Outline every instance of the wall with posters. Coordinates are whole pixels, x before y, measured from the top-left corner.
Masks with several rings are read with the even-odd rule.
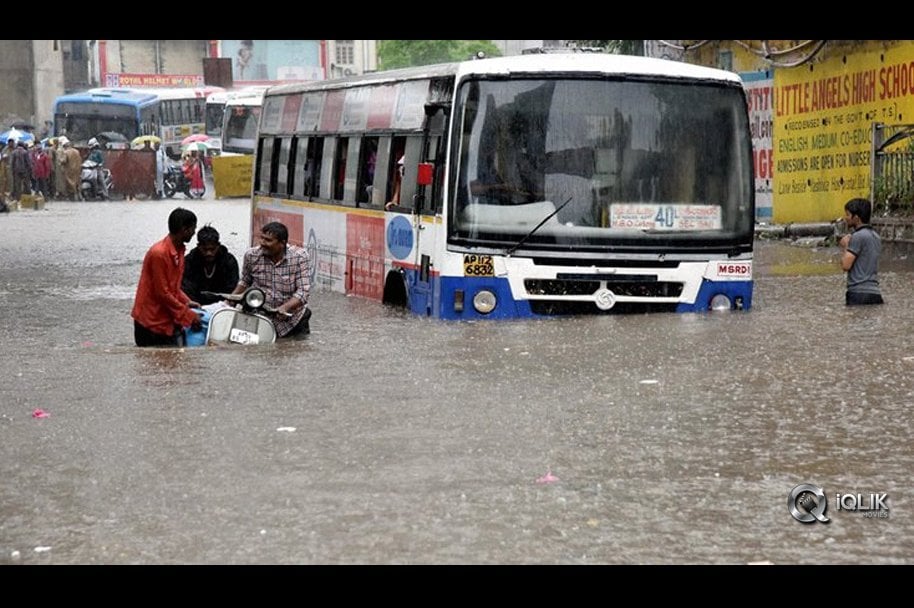
[[[233,62],[233,78],[236,83],[242,83],[266,81],[311,80],[320,80],[324,78],[320,57],[320,40],[222,40],[221,56],[231,58]]]
[[[755,177],[756,221],[769,222],[772,218],[773,151],[772,146],[773,112],[773,80],[771,71],[745,72],[740,74],[746,91],[750,125],[752,136]]]
[[[791,55],[776,53],[767,59],[759,53],[762,41],[715,41],[691,50],[679,51],[661,43],[645,46],[672,57],[678,53],[686,62],[717,67],[728,67],[739,72],[745,83],[752,125],[756,173],[757,219],[764,221],[766,200],[762,172],[770,176],[770,219],[776,223],[832,221],[843,216],[843,205],[849,198],[870,196],[871,140],[873,123],[898,124],[914,123],[914,40],[873,40],[869,41],[829,41],[816,52],[817,44],[806,44],[802,41],[768,41],[770,49],[802,49]],[[766,70],[772,75],[767,85],[759,75]],[[770,124],[765,124],[766,111],[771,117]],[[767,125],[770,139],[764,137]],[[766,100],[766,86],[771,90]]]

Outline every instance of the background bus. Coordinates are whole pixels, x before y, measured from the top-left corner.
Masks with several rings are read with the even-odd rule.
[[[225,107],[222,146],[223,152],[238,154],[254,154],[257,141],[257,130],[259,124],[265,88],[249,90],[234,96],[226,102]]]
[[[180,157],[181,151],[181,141],[192,134],[205,134],[206,121],[205,117],[207,97],[214,93],[224,91],[221,87],[205,86],[207,87],[188,87],[145,89],[158,96],[160,120],[158,136],[162,139],[162,144],[169,155],[174,158]]]
[[[205,132],[210,138],[207,142],[213,149],[216,154],[221,153],[226,104],[230,100],[241,98],[249,98],[256,99],[256,104],[259,108],[264,91],[269,87],[265,86],[254,86],[241,89],[222,91],[210,94],[206,99],[205,122]],[[253,144],[248,151],[244,153],[253,154]],[[259,120],[259,111],[256,116]]]
[[[148,92],[130,89],[102,88],[62,96],[57,98],[54,105],[54,136],[66,135],[73,145],[81,147],[86,146],[89,139],[103,133],[121,133],[128,142],[139,135],[157,134],[160,121],[158,96]]]
[[[697,311],[751,308],[754,217],[753,167],[746,98],[737,74],[660,59],[597,54],[555,54],[498,58],[370,74],[348,80],[272,87],[266,94],[260,124],[252,200],[252,243],[264,223],[278,219],[289,227],[291,242],[307,246],[312,256],[312,285],[404,306],[418,314],[451,319],[500,318],[655,310]]]
[[[66,135],[76,145],[84,145],[87,140],[103,132],[122,133],[129,141],[138,135],[152,134],[160,137],[168,154],[174,158],[180,157],[181,140],[192,134],[205,132],[205,104],[207,95],[221,89],[217,87],[186,87],[182,88],[96,88],[80,93],[65,95],[55,100],[55,135]]]

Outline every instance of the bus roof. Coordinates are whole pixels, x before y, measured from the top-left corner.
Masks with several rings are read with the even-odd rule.
[[[55,103],[61,102],[78,103],[105,103],[129,105],[145,105],[153,102],[158,98],[153,94],[130,89],[104,88],[97,88],[79,92],[66,94],[57,98]]]
[[[254,105],[258,106],[262,105],[264,95],[266,88],[255,91],[248,91],[230,98],[225,103],[226,107],[239,106],[250,106]]]
[[[556,53],[500,57],[376,72],[340,79],[273,86],[268,90],[267,95],[272,95],[321,90],[449,76],[490,75],[506,76],[513,73],[528,74],[538,74],[572,72],[585,72],[608,75],[638,75],[685,79],[712,80],[740,84],[741,80],[736,73],[670,60],[633,56],[598,53]]]
[[[207,97],[207,103],[220,104],[225,104],[233,100],[240,99],[262,98],[264,93],[269,87],[269,85],[264,85],[260,86],[253,86],[240,89],[229,90],[217,92],[212,94]]]

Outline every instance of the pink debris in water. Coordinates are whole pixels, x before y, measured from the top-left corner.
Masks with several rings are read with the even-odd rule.
[[[33,411],[32,416],[34,418],[46,418],[50,416],[50,413],[47,412],[40,408],[38,408]]]
[[[536,479],[536,483],[542,484],[553,483],[559,481],[559,478],[555,476],[549,470],[545,475]]]
[[[94,342],[90,341],[86,341],[82,342],[82,344],[83,347],[90,347],[94,346]]]

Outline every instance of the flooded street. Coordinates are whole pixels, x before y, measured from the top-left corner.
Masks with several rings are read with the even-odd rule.
[[[250,241],[247,201],[177,201],[49,204],[46,210],[0,214],[0,564],[575,564],[914,563],[914,441],[914,342],[914,254],[885,245],[880,277],[887,306],[846,308],[837,248],[818,249],[758,241],[754,309],[738,315],[657,314],[485,323],[442,322],[409,316],[372,301],[324,292],[312,293],[312,333],[307,339],[256,348],[138,349],[133,346],[132,304],[143,254],[167,232],[167,214],[177,205],[195,211],[200,227],[211,222],[238,260]],[[830,523],[798,523],[787,510],[788,492],[805,482],[825,489]],[[888,519],[839,509],[835,494],[887,493]],[[51,416],[32,418],[38,407]]]

